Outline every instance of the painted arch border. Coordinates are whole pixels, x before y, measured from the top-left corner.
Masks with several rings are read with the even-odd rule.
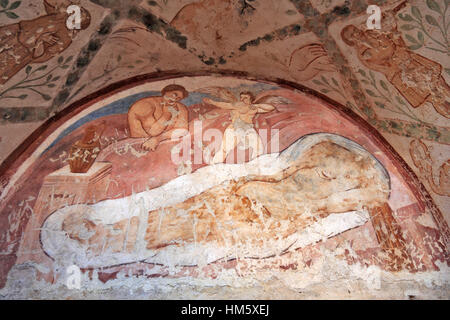
[[[268,78],[255,76],[245,72],[229,70],[221,70],[219,71],[198,71],[184,72],[172,71],[149,73],[129,78],[113,83],[82,98],[71,104],[48,119],[26,138],[4,161],[0,166],[0,211],[17,190],[9,186],[15,182],[12,178],[22,173],[18,172],[27,159],[56,131],[65,123],[97,103],[124,91],[149,83],[179,78],[208,76],[215,77],[226,77],[275,85],[288,90],[299,91],[311,98],[317,99],[327,107],[335,111],[346,120],[356,125],[365,134],[372,139],[373,143],[389,158],[417,199],[421,210],[428,208],[444,240],[446,247],[450,247],[450,230],[441,212],[424,186],[409,166],[382,135],[364,119],[349,108],[317,91],[300,84],[280,78]]]

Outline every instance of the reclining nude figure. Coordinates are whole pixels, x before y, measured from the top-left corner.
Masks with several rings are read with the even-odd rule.
[[[145,238],[148,249],[159,249],[168,246],[181,246],[186,243],[193,242],[200,244],[210,243],[222,247],[238,246],[247,254],[262,254],[270,245],[271,241],[281,243],[290,236],[327,217],[332,213],[336,214],[376,207],[387,201],[389,190],[387,181],[377,173],[370,158],[362,159],[340,146],[329,142],[322,142],[312,147],[301,160],[276,174],[268,176],[262,175],[250,175],[210,189],[179,204],[150,212]],[[186,214],[180,218],[181,211]]]
[[[279,165],[281,156],[265,155],[270,167],[277,169],[271,173],[245,174],[233,179],[218,183],[216,178],[203,176],[208,169],[179,177],[186,186],[185,195],[179,196],[179,181],[149,191],[139,199],[107,200],[111,203],[66,207],[51,215],[44,227],[45,230],[59,230],[68,237],[64,240],[54,238],[55,232],[44,233],[42,237],[44,250],[53,258],[64,252],[79,254],[83,258],[77,258],[77,264],[104,266],[125,262],[142,261],[162,263],[169,258],[179,264],[195,264],[202,259],[206,259],[208,263],[225,257],[235,256],[263,258],[281,252],[287,248],[295,249],[359,226],[370,220],[367,212],[386,205],[390,191],[389,177],[383,167],[366,152],[362,153],[330,141],[319,141],[302,152],[303,144],[292,152],[297,157],[285,165]],[[65,243],[72,248],[80,245],[80,249],[64,249]],[[124,207],[125,203],[134,203],[129,207]]]
[[[154,96],[141,99],[134,103],[130,108],[128,112],[128,122],[131,138],[148,138],[142,145],[143,149],[147,150],[154,151],[162,141],[170,140],[175,137],[179,129],[188,130],[188,111],[185,105],[179,102],[181,100],[187,97],[188,93],[185,88],[179,85],[169,85],[161,90],[161,96]]]

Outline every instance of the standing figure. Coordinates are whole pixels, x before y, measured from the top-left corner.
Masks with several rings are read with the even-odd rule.
[[[44,0],[44,4],[47,14],[43,16],[30,20],[26,20],[13,24],[2,26],[0,28],[0,84],[4,84],[24,67],[31,63],[42,63],[47,61],[61,53],[68,48],[79,31],[76,29],[70,30],[65,26],[70,14],[66,13],[66,8],[70,3],[65,6],[60,7],[50,4],[50,0]],[[90,15],[88,11],[81,7],[81,16],[80,27],[82,31],[90,25]]]
[[[356,49],[359,60],[369,69],[383,73],[387,79],[414,108],[421,106],[426,102],[430,102],[438,113],[447,118],[450,118],[450,104],[448,100],[450,89],[441,74],[443,68],[440,64],[413,52],[408,48],[395,26],[392,33],[386,33],[376,30],[362,30],[353,25],[348,25],[341,32],[341,36],[346,44]]]
[[[140,99],[131,106],[128,112],[128,121],[131,138],[150,138],[143,143],[142,147],[146,150],[154,151],[158,146],[160,142],[174,138],[171,136],[177,134],[177,130],[188,130],[188,111],[185,105],[179,102],[181,100],[187,97],[188,93],[185,88],[179,85],[169,85],[162,89],[161,96],[156,96]]]
[[[256,114],[261,113],[267,113],[276,109],[273,105],[265,102],[280,103],[286,103],[288,100],[281,97],[271,96],[265,96],[255,101],[254,95],[250,92],[241,92],[239,102],[234,95],[234,94],[223,88],[212,87],[199,90],[200,92],[218,95],[228,102],[222,102],[216,101],[206,98],[202,101],[223,109],[231,110],[231,124],[225,130],[221,145],[219,149],[215,154],[211,162],[213,164],[224,162],[230,151],[240,144],[244,146],[244,150],[251,148],[252,152],[250,159],[256,158],[263,153],[264,147],[261,138],[254,128],[253,120]]]

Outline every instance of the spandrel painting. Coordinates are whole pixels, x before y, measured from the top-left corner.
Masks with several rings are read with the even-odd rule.
[[[17,250],[16,266],[26,266],[33,269],[38,280],[54,286],[64,280],[66,268],[75,265],[89,278],[96,277],[104,283],[126,277],[160,278],[234,281],[275,274],[283,279],[315,274],[327,265],[369,274],[373,271],[407,275],[438,271],[446,264],[445,234],[438,228],[440,212],[431,204],[423,188],[411,181],[411,173],[392,148],[361,119],[357,120],[341,107],[296,89],[274,83],[242,79],[229,76],[185,76],[162,80],[144,81],[95,99],[63,116],[58,123],[49,127],[41,140],[10,177],[2,193],[2,212],[7,212],[11,231],[6,239],[2,239],[3,250]]]

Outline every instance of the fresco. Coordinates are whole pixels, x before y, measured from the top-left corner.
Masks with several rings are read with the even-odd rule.
[[[69,30],[66,25],[69,14],[64,10],[60,10],[57,5],[47,1],[43,1],[47,15],[31,20],[23,20],[18,23],[4,26],[0,29],[1,41],[1,45],[6,50],[2,50],[1,65],[1,78],[0,83],[4,84],[14,75],[23,68],[30,64],[46,62],[63,51],[69,46],[79,30],[84,30],[90,25],[90,15],[88,11],[82,7],[80,8],[81,16],[81,22],[80,29]],[[14,9],[17,6],[12,3],[8,10]],[[8,17],[12,16],[11,11],[5,11]],[[15,3],[20,5],[20,2]],[[28,70],[28,73],[32,70]]]
[[[334,36],[348,59],[355,59],[353,65],[357,80],[371,101],[371,107],[362,111],[363,116],[382,132],[390,133],[386,137],[397,149],[422,179],[443,211],[448,213],[448,198],[442,197],[442,192],[435,185],[448,180],[444,171],[449,157],[447,133],[448,129],[448,116],[449,94],[446,52],[439,48],[441,41],[448,41],[445,29],[441,25],[448,7],[448,3],[439,4],[433,1],[422,3],[399,2],[385,7],[383,11],[383,22],[381,30],[366,30],[364,16],[356,17],[345,22],[338,22],[332,30]],[[426,141],[433,143],[441,151],[432,156],[427,152]],[[442,172],[441,180],[435,183],[433,172]],[[397,146],[400,142],[408,145],[409,149]],[[426,162],[419,164],[418,158],[421,153],[425,154],[420,159]],[[398,135],[406,138],[395,137],[391,135]],[[430,165],[436,167],[431,169]]]
[[[23,269],[37,270],[33,279],[56,286],[69,262],[81,266],[84,276],[112,283],[123,275],[147,275],[147,279],[179,279],[188,274],[192,279],[225,279],[234,272],[244,278],[255,279],[271,271],[298,296],[300,291],[291,287],[311,278],[313,272],[323,277],[330,268],[355,275],[359,269],[401,274],[417,284],[421,276],[447,279],[450,200],[450,175],[448,1],[340,0],[154,0],[113,1],[105,0],[1,0],[0,9],[0,212],[0,287]],[[66,25],[68,5],[78,5],[82,10],[81,29],[72,31]],[[367,5],[376,4],[382,12],[381,30],[367,29]],[[421,288],[434,297],[448,281],[428,280],[440,289]],[[409,296],[404,289],[387,290],[385,294]],[[347,293],[342,284],[334,289],[339,297]],[[335,267],[325,268],[326,259],[332,259]],[[314,294],[323,295],[323,290],[311,289]]]
[[[348,265],[376,266],[384,271],[413,273],[436,270],[447,259],[440,212],[426,201],[425,191],[408,182],[409,177],[390,149],[377,140],[364,124],[347,116],[343,110],[299,91],[280,87],[276,84],[228,77],[193,76],[139,84],[87,104],[80,112],[70,114],[54,128],[48,128],[46,137],[20,166],[3,191],[1,211],[7,213],[10,225],[17,226],[2,242],[4,250],[17,251],[16,265],[33,265],[38,279],[49,284],[60,282],[68,265],[76,265],[85,272],[95,270],[105,279],[114,279],[121,273],[151,277],[179,277],[186,272],[194,277],[220,277],[245,264],[256,260],[274,270],[283,270],[273,262],[274,257],[282,257],[284,265],[295,264],[312,249],[316,258],[305,261],[304,273],[322,256],[321,250],[329,245],[346,246],[346,253],[338,258]],[[420,227],[422,219],[429,219],[429,227]]]

